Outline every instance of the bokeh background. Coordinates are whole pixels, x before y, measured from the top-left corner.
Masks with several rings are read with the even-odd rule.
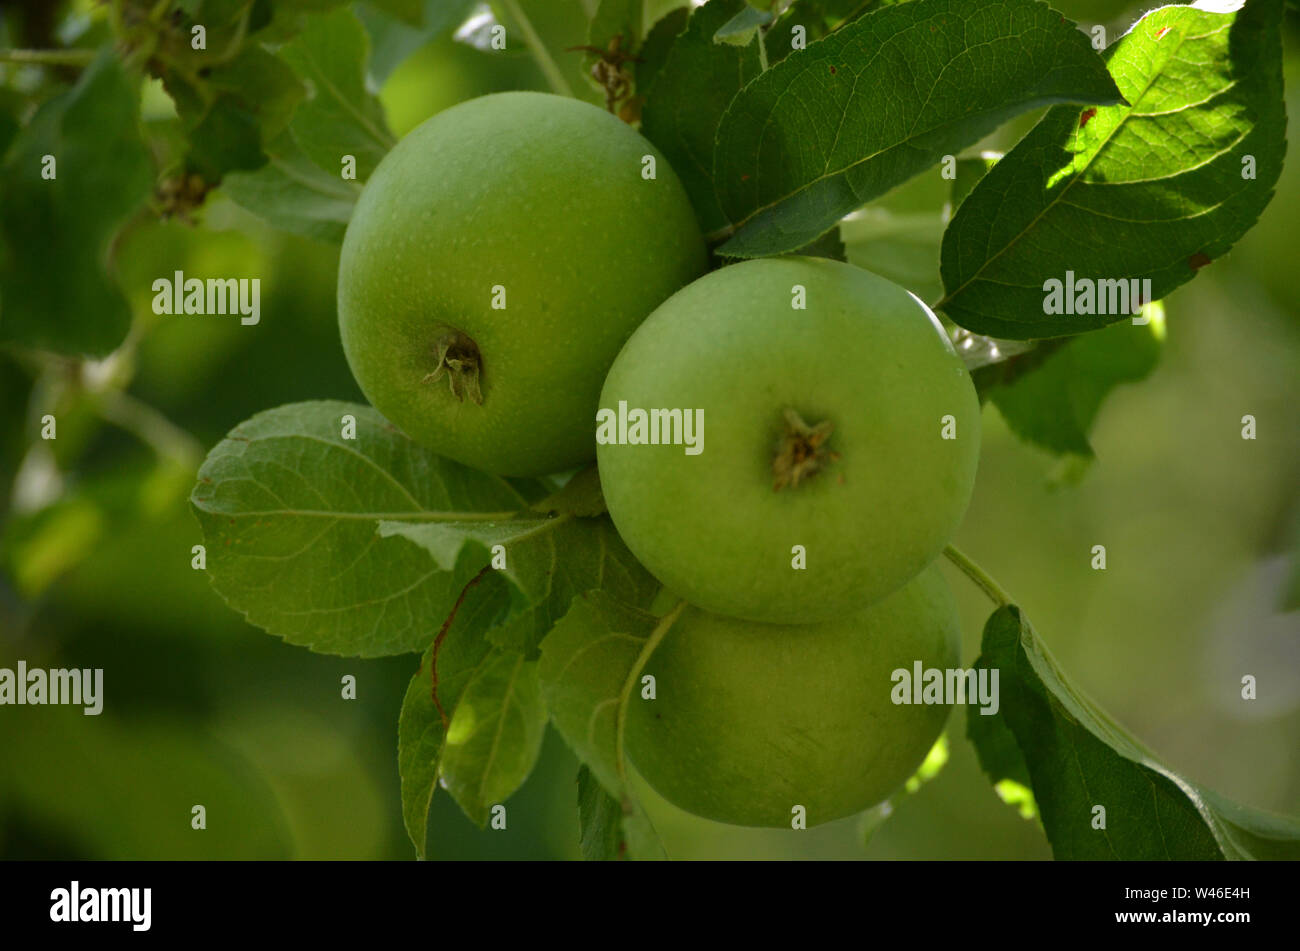
[[[315,655],[243,623],[190,567],[191,546],[202,540],[186,501],[200,455],[243,418],[280,403],[321,398],[361,400],[339,346],[334,302],[338,248],[273,231],[217,192],[193,225],[175,221],[135,227],[115,248],[115,272],[132,299],[136,326],[123,350],[97,363],[48,362],[0,349],[0,666],[104,667],[107,702],[99,718],[69,707],[0,707],[0,858],[411,858],[399,809],[395,720],[416,656],[363,661]],[[975,498],[956,542],[1018,599],[1070,677],[1174,769],[1241,802],[1300,814],[1300,614],[1282,612],[1300,535],[1300,236],[1300,165],[1294,145],[1276,196],[1260,223],[1235,249],[1169,298],[1164,357],[1147,381],[1119,388],[1101,409],[1092,437],[1097,460],[1083,472],[1015,439],[992,406],[985,408],[983,452]],[[1049,858],[1040,828],[1000,801],[978,769],[960,711],[951,720],[949,765],[864,842],[854,818],[803,832],[744,830],[697,820],[642,790],[670,855],[681,858]],[[535,774],[511,801],[508,832],[479,831],[443,796],[435,796],[430,823],[432,858],[577,858],[575,759],[552,731]],[[447,38],[419,49],[382,83],[381,99],[399,136],[439,110],[484,92],[545,86],[526,53],[483,53]],[[226,319],[154,316],[150,281],[173,272],[260,277],[263,320],[254,328]],[[922,283],[938,226],[920,225],[854,248],[855,263],[895,269],[916,261]],[[95,30],[97,12],[89,2],[6,6],[0,45],[21,45],[33,11],[49,7],[68,31]],[[544,36],[583,43],[585,18],[579,0],[545,0],[528,8]],[[1112,40],[1151,4],[1058,0],[1054,5],[1076,21],[1107,24]],[[949,572],[965,621],[965,663],[973,663],[989,605],[963,576]],[[1300,109],[1300,29],[1291,15],[1286,39],[1287,99],[1293,117]],[[1036,117],[1028,115],[984,144],[1008,149]],[[167,97],[154,87],[145,93],[145,120],[168,116]],[[39,441],[39,418],[50,411],[60,420],[57,442]],[[1240,700],[1240,677],[1258,676],[1259,700]],[[0,63],[0,82],[21,89],[21,68]],[[207,831],[189,828],[193,803],[207,806]],[[1241,440],[1240,418],[1257,417],[1259,439]],[[1089,568],[1094,544],[1107,546],[1107,571]],[[344,674],[357,677],[357,700],[339,697]],[[911,191],[945,188],[935,170]],[[565,66],[583,90],[577,53]]]

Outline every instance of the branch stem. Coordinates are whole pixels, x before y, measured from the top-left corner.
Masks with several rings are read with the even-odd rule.
[[[567,80],[516,0],[500,0],[502,6],[518,26],[524,37],[525,43],[538,66],[554,92],[560,95],[571,97],[575,95]]]
[[[0,62],[5,62],[28,65],[51,65],[86,66],[92,62],[96,54],[96,50],[80,49],[42,50],[24,49],[0,50]]]
[[[98,412],[103,419],[134,435],[153,450],[161,458],[173,460],[187,469],[197,469],[203,457],[202,446],[196,438],[173,423],[151,405],[120,391],[109,391],[102,394]]]
[[[971,559],[950,543],[944,550],[944,555],[973,582],[999,607],[1005,607],[1014,603],[1012,598],[987,574]]]

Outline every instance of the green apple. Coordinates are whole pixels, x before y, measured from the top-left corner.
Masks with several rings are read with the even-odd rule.
[[[951,594],[936,566],[930,566],[906,586],[861,613],[814,625],[780,626],[729,618],[688,607],[678,617],[648,661],[644,673],[655,676],[655,700],[632,695],[626,723],[625,745],[634,766],[656,791],[682,809],[713,820],[747,826],[790,827],[794,806],[804,806],[808,826],[855,814],[884,800],[914,773],[941,732],[950,708],[942,704],[896,704],[894,670],[905,670],[910,677],[918,660],[924,669],[957,667],[960,650],[959,624]]]
[[[707,267],[706,251],[685,191],[664,157],[632,128],[593,105],[544,93],[510,92],[470,100],[436,115],[411,132],[382,160],[361,195],[343,241],[339,270],[338,305],[343,348],[355,378],[369,402],[409,436],[441,454],[497,475],[535,475],[575,468],[595,456],[592,421],[602,380],[620,347],[649,311]]]
[[[808,623],[856,612],[906,583],[939,553],[957,528],[971,497],[980,445],[980,405],[968,373],[933,314],[907,290],[867,271],[826,259],[791,257],[749,261],[710,273],[665,301],[630,338],[608,373],[597,418],[598,465],[608,510],[628,547],[662,583],[695,605],[717,613],[773,623]]]

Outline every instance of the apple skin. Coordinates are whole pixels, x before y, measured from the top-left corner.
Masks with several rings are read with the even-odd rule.
[[[407,135],[381,162],[362,192],[342,245],[338,285],[339,322],[345,356],[366,398],[395,425],[433,451],[496,475],[533,476],[576,468],[594,458],[593,419],[600,387],[610,363],[633,330],[665,298],[706,269],[707,254],[686,192],[665,158],[632,128],[595,106],[560,96],[512,91],[474,99],[437,114]],[[471,338],[481,355],[480,402],[454,395],[446,377],[429,379],[439,366],[439,340],[457,331]],[[642,159],[649,154],[656,158],[656,179],[642,179]],[[491,308],[494,284],[506,288],[505,309]]]
[[[774,623],[810,623],[856,612],[906,583],[939,553],[960,524],[973,488],[980,443],[980,405],[968,373],[933,314],[906,290],[870,272],[827,259],[788,257],[749,261],[712,272],[670,297],[641,325],[614,361],[601,395],[600,407],[703,409],[703,452],[689,456],[682,445],[598,444],[598,464],[607,508],[628,547],[665,586],[695,605],[720,614]],[[837,455],[817,474],[776,490],[772,462],[785,431],[784,410],[793,408],[808,426],[828,420],[832,431],[824,446]],[[806,288],[806,310],[792,309],[792,286]],[[942,439],[943,417],[953,416],[957,439]],[[806,567],[792,567],[796,544],[806,551]]]
[[[629,757],[644,779],[664,798],[690,813],[728,824],[790,828],[793,806],[804,805],[809,827],[863,811],[888,797],[916,771],[942,730],[951,709],[944,705],[893,704],[893,671],[903,667],[910,675],[917,660],[927,668],[956,668],[960,654],[960,627],[952,596],[938,568],[932,565],[900,590],[857,615],[813,625],[779,626],[728,618],[687,607],[648,660],[644,673],[655,676],[656,700],[645,700],[634,694],[627,714],[625,742]]]

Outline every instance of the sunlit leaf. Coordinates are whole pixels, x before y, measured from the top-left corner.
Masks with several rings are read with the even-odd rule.
[[[1068,273],[1090,281],[1151,282],[1142,302],[1161,299],[1225,253],[1254,223],[1273,195],[1286,146],[1279,31],[1281,0],[1252,0],[1239,12],[1212,12],[1208,5],[1163,7],[1148,14],[1106,52],[1108,66],[1129,104],[1055,108],[985,176],[961,204],[944,238],[942,271],[946,295],[938,305],[952,320],[975,332],[1010,338],[1050,337],[1080,332],[1129,318],[1133,311],[1095,301],[1048,314],[1048,281],[1066,282]]]

